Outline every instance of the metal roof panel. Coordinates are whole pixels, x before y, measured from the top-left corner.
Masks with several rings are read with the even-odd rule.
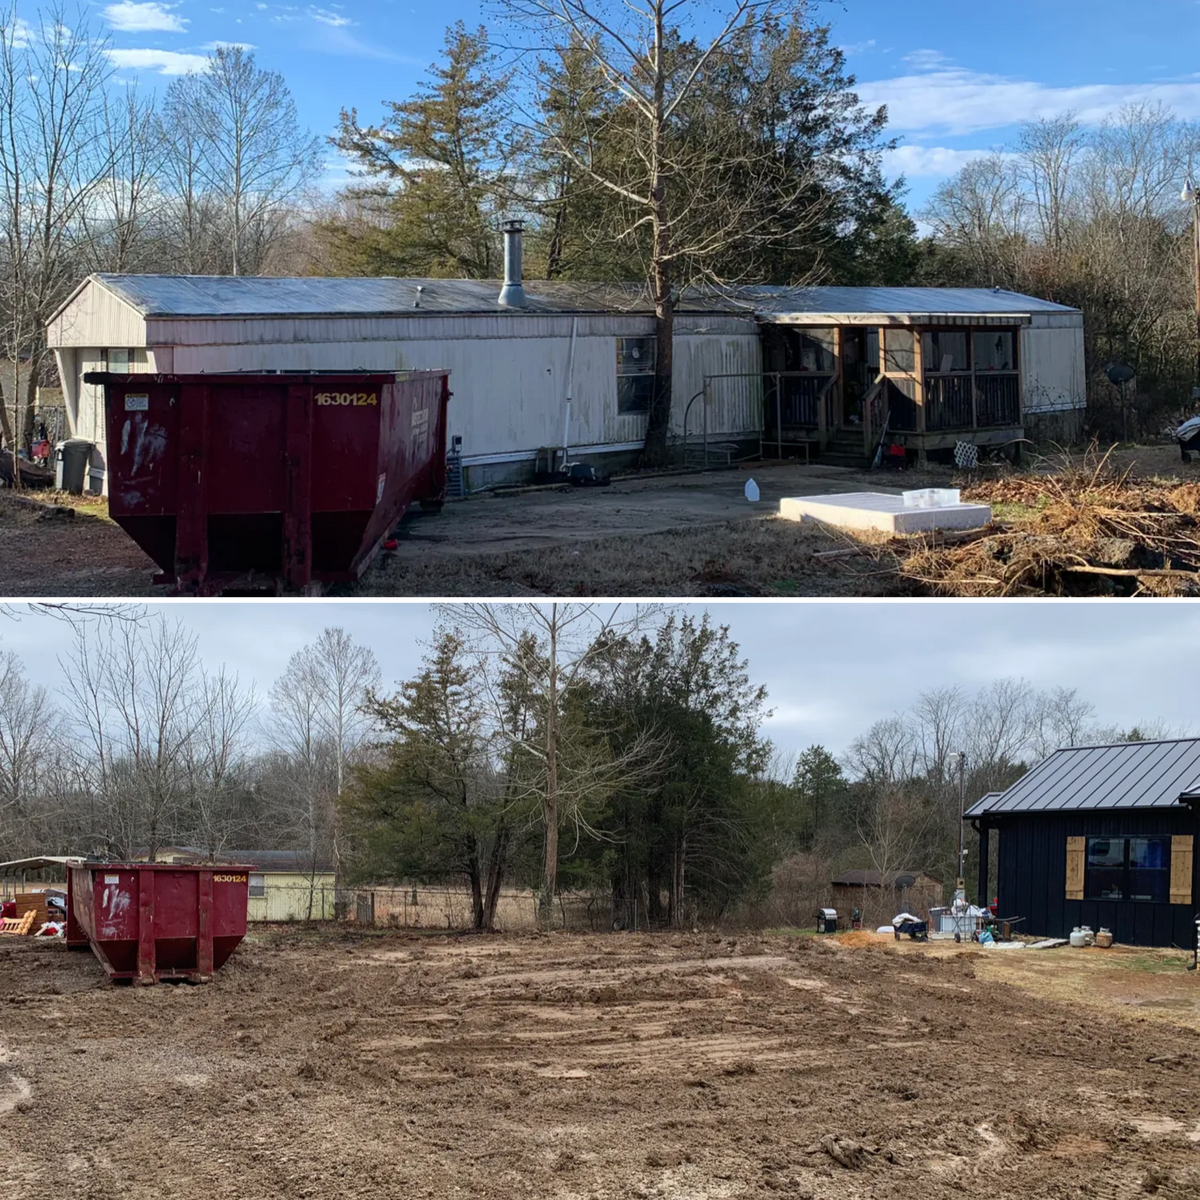
[[[583,312],[652,312],[653,300],[646,285],[551,281],[526,281],[527,309],[502,309],[498,303],[502,282],[454,279],[254,277],[100,274],[95,279],[148,318],[167,319],[175,317],[219,318],[313,316],[401,316],[436,313],[544,314]],[[768,318],[842,315],[877,316],[895,319],[960,315],[1027,317],[1035,313],[1070,313],[1078,311],[1047,301],[997,289],[960,288],[754,287],[725,289],[697,288],[684,291],[678,307],[682,312],[716,312]]]
[[[984,796],[968,810],[967,817],[1023,812],[1083,811],[1171,807],[1180,803],[1181,797],[1200,793],[1200,739],[1176,739],[1170,740],[1065,748],[1054,752],[1003,793]]]

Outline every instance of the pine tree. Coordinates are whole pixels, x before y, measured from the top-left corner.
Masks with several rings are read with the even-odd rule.
[[[341,133],[332,142],[374,182],[350,188],[345,197],[350,219],[325,224],[323,232],[332,245],[336,265],[349,273],[388,274],[423,277],[493,278],[500,273],[501,251],[496,226],[505,197],[515,146],[506,138],[505,100],[511,76],[498,70],[484,27],[470,33],[461,22],[447,30],[443,60],[432,65],[420,90],[409,101],[389,102],[387,119],[375,126],[360,126],[356,109],[341,112]]]

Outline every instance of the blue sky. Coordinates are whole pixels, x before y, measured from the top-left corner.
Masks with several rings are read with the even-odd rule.
[[[1009,7],[963,0],[822,0],[817,9],[834,27],[835,41],[847,48],[864,100],[890,104],[893,133],[905,143],[889,165],[911,181],[910,207],[919,208],[938,183],[972,154],[1010,141],[1020,121],[1073,108],[1093,122],[1132,99],[1161,99],[1187,119],[1200,117],[1200,4],[1191,0],[1040,0]],[[343,3],[277,3],[270,0],[163,0],[156,2],[92,0],[89,9],[111,35],[115,60],[125,78],[139,76],[143,86],[161,88],[219,41],[253,44],[262,64],[282,72],[296,97],[303,120],[317,133],[333,132],[340,108],[356,106],[365,120],[378,115],[382,100],[407,96],[426,65],[436,58],[446,26],[458,18],[475,25],[492,17],[488,0],[347,0]],[[343,175],[331,160],[330,181]]]

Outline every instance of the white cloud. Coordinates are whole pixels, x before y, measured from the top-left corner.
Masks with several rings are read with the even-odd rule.
[[[171,10],[178,6],[152,2],[139,3],[132,0],[121,0],[121,2],[108,5],[102,12],[113,29],[125,32],[145,32],[149,31],[172,32],[184,32],[188,21]]]
[[[167,51],[155,49],[109,49],[107,53],[115,67],[139,71],[152,71],[167,76],[182,75],[192,71],[202,71],[208,68],[209,58],[204,55]]]
[[[1115,114],[1123,105],[1139,102],[1162,102],[1184,119],[1200,118],[1200,82],[1171,81],[1160,83],[1092,84],[1058,88],[1034,81],[973,71],[946,63],[933,51],[923,51],[908,57],[914,72],[891,79],[859,83],[857,91],[864,104],[889,106],[889,128],[896,133],[920,133],[958,136],[1009,127],[1030,120],[1052,117],[1071,109],[1087,124],[1096,124]]]
[[[910,144],[900,146],[886,154],[884,160],[885,171],[892,177],[903,175],[908,179],[921,178],[946,178],[956,174],[972,160],[988,155],[991,151],[984,149],[957,149],[940,146],[925,146]]]
[[[25,49],[29,47],[34,39],[35,33],[34,28],[27,22],[18,16],[14,16],[11,26],[0,25],[0,43],[7,41],[15,49]]]
[[[312,19],[333,27],[342,27],[354,24],[351,19],[341,14],[315,7],[309,7],[308,12]]]

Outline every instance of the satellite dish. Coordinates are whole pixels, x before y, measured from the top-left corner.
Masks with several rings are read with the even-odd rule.
[[[1136,371],[1127,365],[1121,363],[1111,362],[1106,369],[1107,377],[1112,384],[1119,386],[1131,381],[1136,375]]]

